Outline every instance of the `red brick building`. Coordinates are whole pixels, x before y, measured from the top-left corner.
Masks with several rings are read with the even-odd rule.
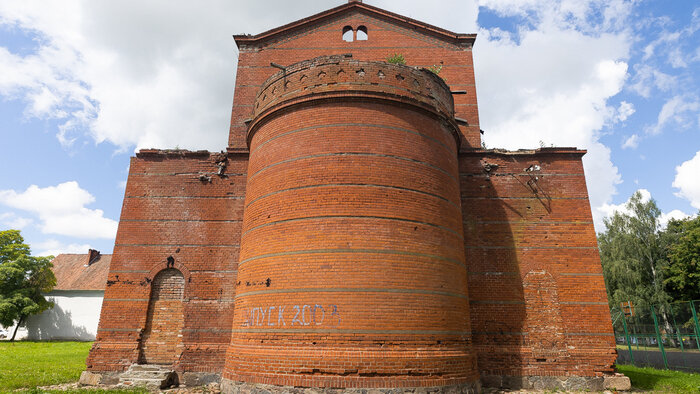
[[[132,161],[96,342],[87,361],[88,371],[113,374],[137,363],[171,365],[185,380],[216,376],[226,392],[246,391],[258,386],[277,392],[281,386],[386,389],[427,387],[467,392],[480,386],[602,388],[602,376],[611,372],[616,351],[581,159],[585,151],[569,148],[508,151],[482,149],[472,56],[474,34],[457,34],[356,1],[260,34],[234,36],[240,52],[227,151],[141,150]],[[385,63],[393,54],[402,54],[408,65]]]

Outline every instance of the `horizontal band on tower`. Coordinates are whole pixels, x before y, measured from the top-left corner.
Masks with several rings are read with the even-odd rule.
[[[350,254],[355,253],[378,254],[409,255],[408,256],[422,257],[440,260],[450,262],[465,267],[467,266],[458,260],[452,259],[447,257],[435,255],[395,250],[379,249],[356,249],[346,248],[344,249],[322,249],[302,250],[296,251],[265,254],[248,258],[239,262],[239,267],[250,261],[266,258],[294,255],[313,254],[328,254],[341,253]]]
[[[251,228],[242,233],[242,237],[248,233],[257,229],[274,225],[293,222],[311,220],[336,219],[362,219],[381,220],[396,221],[429,226],[450,232],[457,236],[461,240],[463,240],[463,236],[457,231],[441,225],[409,219],[389,217],[352,215],[328,215],[326,216],[319,216],[295,218],[276,221],[271,222],[259,225]]]
[[[258,329],[232,329],[232,332],[237,333],[308,333],[331,334],[337,333],[340,334],[379,334],[402,335],[450,335],[465,336],[470,335],[470,331],[453,331],[431,330],[384,330],[362,329],[306,329],[302,328],[296,329],[269,329],[262,328]]]
[[[379,128],[400,131],[420,136],[439,145],[445,149],[448,153],[456,155],[458,153],[456,149],[451,149],[442,142],[435,138],[419,132],[404,128],[393,126],[377,124],[361,123],[338,123],[334,124],[316,125],[297,129],[286,132],[267,139],[261,143],[254,149],[250,153],[252,154],[269,142],[273,141],[278,138],[289,135],[310,130],[321,129],[336,127],[346,127],[350,128],[355,127]],[[452,138],[451,133],[448,137]]]
[[[407,161],[419,164],[432,168],[444,173],[454,180],[457,181],[456,177],[448,171],[432,164],[418,160],[401,156],[372,153],[351,153],[346,152],[342,153],[328,153],[303,156],[284,160],[274,163],[262,168],[251,175],[248,179],[248,183],[256,176],[262,172],[276,166],[301,160],[308,159],[326,157],[341,157],[345,156],[352,157],[380,157]]]
[[[437,198],[450,204],[457,208],[461,208],[455,203],[446,198],[436,194],[414,189],[388,185],[356,183],[332,183],[330,184],[322,184],[308,185],[289,188],[277,190],[255,198],[246,204],[246,209],[251,205],[257,201],[265,198],[271,196],[285,192],[299,190],[315,188],[330,187],[369,187],[384,188],[417,193]]]
[[[236,299],[248,296],[270,294],[293,293],[318,293],[331,292],[364,293],[391,293],[414,294],[421,294],[436,295],[467,299],[468,299],[468,295],[441,291],[436,291],[415,289],[383,288],[302,288],[298,289],[285,289],[263,290],[246,292],[236,294],[235,299]]]

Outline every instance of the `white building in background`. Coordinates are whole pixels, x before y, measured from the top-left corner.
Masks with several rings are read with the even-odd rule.
[[[69,340],[90,341],[95,339],[111,259],[111,255],[101,255],[99,251],[90,249],[88,254],[61,254],[54,258],[52,269],[57,279],[57,283],[53,290],[44,296],[55,303],[54,307],[38,315],[31,316],[27,320],[26,327],[20,327],[17,334],[16,339],[40,340]],[[8,331],[7,339],[12,336],[14,327],[9,327]]]

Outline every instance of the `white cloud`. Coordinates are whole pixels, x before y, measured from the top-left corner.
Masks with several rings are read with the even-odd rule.
[[[693,158],[676,167],[676,174],[672,186],[680,190],[675,195],[690,201],[691,206],[697,209],[700,209],[700,151],[698,151]]]
[[[56,136],[62,144],[69,145],[86,135],[97,142],[108,141],[124,149],[131,147],[185,148],[219,150],[226,146],[236,66],[236,47],[231,35],[235,33],[258,33],[325,9],[329,4],[308,0],[247,3],[219,0],[200,2],[143,1],[129,0],[114,2],[83,0],[69,0],[48,3],[34,0],[0,2],[0,24],[21,30],[35,38],[39,49],[28,55],[15,54],[0,46],[0,96],[26,101],[26,116],[57,119],[61,122]],[[286,11],[270,13],[269,8]],[[344,3],[338,0],[333,5]]]
[[[476,1],[442,0],[439,7],[434,3],[423,1],[387,0],[371,0],[366,3],[412,18],[435,25],[448,30],[461,33],[472,33],[477,31],[478,5]],[[338,4],[345,3],[345,1],[339,1]]]
[[[27,211],[36,214],[41,222],[39,226],[42,232],[48,234],[56,234],[84,238],[115,238],[118,222],[104,217],[104,212],[99,209],[89,209],[84,206],[94,202],[95,198],[88,192],[80,187],[77,182],[71,181],[43,188],[33,185],[29,187],[23,192],[19,193],[13,190],[0,190],[0,203],[16,209]]]
[[[623,150],[624,149],[628,149],[628,148],[632,149],[636,149],[638,147],[639,141],[639,137],[636,133],[626,139],[622,145]]]
[[[7,212],[3,213],[0,213],[0,226],[9,229],[21,230],[33,222],[33,220],[29,218],[22,217],[12,212]]]
[[[74,243],[66,244],[54,239],[48,239],[46,241],[34,244],[33,247],[40,251],[32,254],[39,256],[47,256],[51,255],[55,257],[60,254],[66,253],[81,254],[87,253],[91,246],[88,244],[78,244]]]
[[[680,32],[662,32],[657,39],[649,43],[644,49],[644,55],[642,60],[648,60],[656,53],[656,48],[660,46],[665,47],[671,43],[676,42],[680,38],[681,34]]]
[[[675,209],[667,213],[662,213],[659,218],[659,223],[661,228],[665,228],[670,220],[672,219],[676,220],[680,220],[685,219],[691,216],[677,209]]]
[[[610,159],[610,149],[598,140],[600,132],[606,124],[625,119],[633,113],[634,107],[625,103],[617,109],[607,104],[607,100],[620,92],[627,77],[627,60],[632,40],[626,31],[611,28],[629,11],[621,2],[612,2],[614,9],[606,9],[602,2],[582,2],[566,1],[556,6],[551,2],[487,1],[479,4],[493,6],[505,13],[527,12],[529,20],[536,20],[534,29],[519,31],[519,43],[493,34],[487,30],[480,31],[480,40],[475,48],[475,69],[480,105],[481,126],[486,132],[484,138],[488,146],[512,149],[536,147],[541,139],[546,145],[573,146],[588,150],[584,163],[592,207],[597,207],[610,202],[622,177]],[[593,8],[608,16],[594,30],[590,17]]]
[[[697,115],[697,112],[700,108],[700,102],[696,99],[677,95],[666,101],[659,113],[656,124],[646,128],[646,132],[653,135],[661,133],[665,127],[671,124],[679,129],[696,128],[695,120],[689,116]]]
[[[623,26],[625,19],[630,14],[632,3],[622,0],[478,0],[479,5],[489,8],[504,16],[518,16],[536,19],[540,24],[548,26],[555,26],[566,29],[573,28],[583,31],[590,32],[612,29],[618,29]]]
[[[596,216],[594,212],[594,217],[597,217],[595,224],[596,229],[600,232],[605,230],[605,226],[603,223],[603,218],[612,216],[616,213],[631,215],[632,213],[626,206],[631,198],[620,204],[604,204],[601,206],[596,208],[597,214]],[[659,224],[659,228],[664,229],[670,220],[674,219],[678,220],[690,217],[691,216],[677,209],[675,209],[667,213],[662,212],[658,218]],[[652,199],[651,193],[645,189],[639,189],[638,191],[641,195],[641,201],[645,203]]]
[[[644,98],[649,98],[654,88],[664,92],[669,91],[677,85],[677,81],[675,77],[660,71],[649,65],[645,64],[636,64],[633,68],[634,72],[633,83],[628,87]]]
[[[623,122],[628,118],[635,113],[635,108],[633,104],[625,101],[622,101],[619,106],[617,110],[617,114],[615,118],[616,121]]]
[[[607,217],[611,217],[617,212],[624,214],[630,215],[631,212],[626,206],[630,199],[620,204],[612,204],[606,203],[596,208],[598,214],[593,216],[597,219],[596,220],[595,226],[598,231],[603,231],[605,228],[602,218]],[[648,202],[651,198],[651,194],[648,190],[644,189],[639,189],[638,191],[641,195],[641,202]]]

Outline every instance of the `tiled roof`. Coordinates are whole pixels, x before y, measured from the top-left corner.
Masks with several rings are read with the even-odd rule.
[[[53,259],[53,271],[57,279],[57,283],[53,290],[105,290],[109,267],[112,255],[99,255],[95,257],[90,265],[87,265],[88,254],[60,254]]]

